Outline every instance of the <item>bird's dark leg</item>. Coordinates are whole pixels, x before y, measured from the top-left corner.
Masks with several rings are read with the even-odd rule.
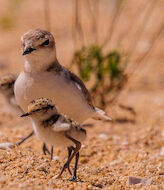
[[[51,146],[51,150],[50,157],[52,161],[53,158],[53,146]]]
[[[77,170],[79,158],[79,152],[77,152],[75,159],[75,165],[72,178],[71,177],[70,181],[76,181],[77,179]]]
[[[42,149],[44,154],[46,155],[46,151],[49,155],[51,155],[50,152],[47,147],[45,143],[43,143]]]
[[[24,138],[16,143],[14,144],[17,146],[21,145],[21,144],[27,140],[29,138],[34,135],[34,131],[32,131],[29,135]],[[44,154],[46,155],[46,151],[50,156],[50,152],[46,146],[46,145],[44,142],[43,145],[42,149]],[[53,156],[53,153],[52,154]]]
[[[68,150],[68,156],[67,161],[71,155],[73,150],[75,149],[73,148],[75,147],[71,146],[67,148]],[[68,167],[68,172],[69,170],[70,175],[72,175],[72,173],[70,169],[70,167]]]
[[[67,160],[61,170],[59,174],[56,178],[62,177],[61,176],[65,170],[65,169],[69,167],[69,165],[72,160],[76,155],[79,151],[81,147],[81,143],[73,138],[66,134],[66,137],[75,143],[76,146],[73,153],[71,155]],[[73,181],[76,181],[76,176],[74,180],[73,178]],[[77,167],[76,168],[77,170]]]
[[[34,131],[33,130],[30,134],[18,142],[14,144],[17,146],[21,145],[21,144],[29,138],[34,135]]]

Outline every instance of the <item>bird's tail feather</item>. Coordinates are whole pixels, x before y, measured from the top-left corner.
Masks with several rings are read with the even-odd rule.
[[[112,120],[109,116],[108,117],[104,111],[96,107],[95,108],[95,112],[93,116],[94,119],[101,120],[111,121]]]

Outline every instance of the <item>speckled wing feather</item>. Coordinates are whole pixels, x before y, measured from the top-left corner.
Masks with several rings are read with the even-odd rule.
[[[53,127],[52,125],[54,131],[57,132],[67,131],[69,130],[73,127],[74,127],[79,125],[74,121],[65,115],[60,115],[60,116],[57,121],[53,123]]]

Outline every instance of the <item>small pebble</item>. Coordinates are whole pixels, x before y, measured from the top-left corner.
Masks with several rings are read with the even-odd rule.
[[[162,147],[160,151],[160,155],[163,156],[164,156],[164,147]]]
[[[134,185],[138,184],[147,185],[151,185],[152,181],[152,179],[141,178],[137,177],[130,176],[129,178],[128,176],[128,185]]]
[[[108,135],[104,133],[100,133],[102,134],[99,134],[99,138],[107,140],[105,139],[108,139]]]
[[[14,147],[14,143],[6,142],[4,143],[0,143],[0,149],[7,150],[5,149],[13,148]]]
[[[53,160],[59,160],[59,156],[53,156]]]
[[[164,137],[164,129],[161,133],[161,136]]]

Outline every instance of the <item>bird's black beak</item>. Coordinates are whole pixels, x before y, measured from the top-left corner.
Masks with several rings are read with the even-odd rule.
[[[21,117],[25,117],[30,115],[30,113],[25,113],[20,116]]]
[[[30,54],[32,52],[36,50],[35,48],[29,47],[25,49],[22,55]]]

